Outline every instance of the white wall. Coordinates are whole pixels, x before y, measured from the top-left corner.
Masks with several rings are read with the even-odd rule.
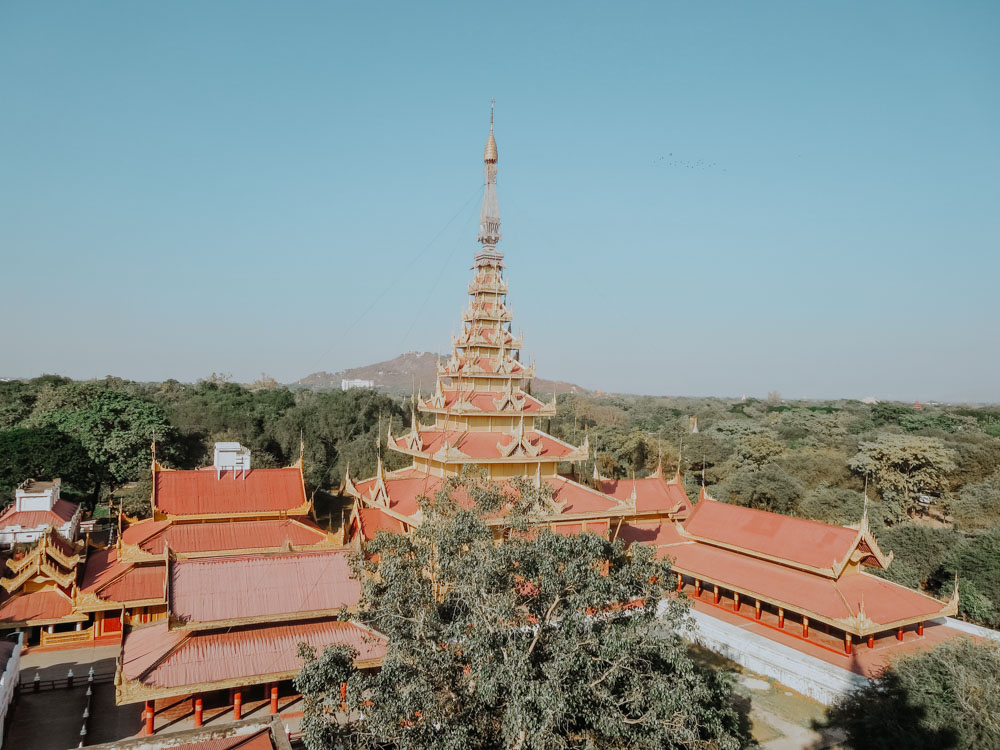
[[[18,634],[18,642],[13,651],[4,671],[0,677],[0,745],[3,741],[3,731],[8,712],[14,697],[14,693],[20,678],[20,660],[24,636],[23,632]]]
[[[724,622],[704,613],[692,609],[690,613],[696,627],[687,637],[703,646],[755,672],[772,678],[785,685],[826,705],[831,705],[841,696],[868,683],[865,677],[833,665],[761,636]]]

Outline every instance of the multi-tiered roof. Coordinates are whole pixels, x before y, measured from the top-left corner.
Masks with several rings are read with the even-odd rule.
[[[513,333],[503,252],[497,247],[502,235],[496,187],[498,153],[491,116],[490,132],[484,152],[484,191],[477,239],[481,248],[475,253],[461,333],[452,337],[451,357],[439,364],[435,393],[419,399],[406,434],[388,436],[388,449],[412,456],[411,467],[387,473],[379,461],[376,477],[360,483],[347,476],[346,491],[355,498],[352,532],[355,538],[369,539],[379,530],[403,532],[420,523],[419,497],[433,497],[448,477],[458,475],[466,464],[479,466],[489,479],[502,481],[520,477],[552,491],[551,524],[568,532],[583,530],[606,531],[614,520],[650,513],[660,517],[690,506],[676,478],[667,482],[659,471],[648,479],[616,483],[610,491],[591,488],[559,473],[559,467],[589,459],[589,440],[576,447],[542,431],[539,420],[556,414],[556,399],[545,401],[528,394],[522,386],[534,377],[535,366],[521,361],[522,337]],[[433,416],[433,423],[423,424],[417,414]]]

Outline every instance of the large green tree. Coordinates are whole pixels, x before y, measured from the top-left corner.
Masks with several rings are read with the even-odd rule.
[[[996,678],[1000,671],[1000,646],[994,642],[976,643],[969,639],[956,639],[945,643],[928,652],[903,657],[895,661],[879,676],[871,680],[867,686],[846,696],[829,711],[827,725],[842,730],[847,736],[847,747],[870,750],[945,750],[951,748],[967,748],[971,750],[1000,747],[1000,685]]]
[[[359,619],[390,639],[383,666],[375,675],[353,670],[350,651],[330,648],[318,656],[303,648],[306,661],[296,685],[305,697],[304,729],[307,746],[316,750],[335,747],[470,750],[477,748],[737,748],[749,743],[733,708],[728,678],[693,662],[681,634],[686,622],[685,606],[671,598],[662,603],[662,583],[672,580],[668,566],[641,544],[627,553],[623,545],[591,534],[564,537],[545,530],[530,532],[525,525],[533,510],[550,502],[544,491],[522,483],[516,501],[493,484],[468,479],[450,483],[432,503],[423,503],[424,523],[409,536],[379,534],[357,565],[365,583]],[[511,501],[507,540],[498,545],[484,518]],[[347,714],[340,712],[340,683],[346,683]]]
[[[161,408],[143,396],[133,384],[110,378],[104,381],[67,384],[42,390],[32,414],[25,422],[26,426],[55,428],[78,441],[87,453],[97,470],[99,480],[105,485],[117,485],[140,478],[150,463],[150,445],[153,440],[168,438],[173,430]]]
[[[79,440],[52,427],[24,428],[18,427],[0,431],[0,505],[12,498],[15,487],[27,478],[46,480],[58,477],[63,479],[63,493],[70,497],[76,496],[82,498],[92,495],[96,489],[97,477],[96,467]]]
[[[956,468],[954,451],[946,447],[940,439],[913,435],[883,433],[870,440],[860,442],[857,453],[848,464],[858,474],[872,476],[883,498],[890,502],[898,517],[902,517],[908,512],[914,510],[918,495],[923,492],[940,493],[947,487],[947,475]]]

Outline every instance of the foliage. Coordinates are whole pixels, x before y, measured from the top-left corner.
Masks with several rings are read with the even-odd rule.
[[[829,712],[826,725],[846,732],[848,747],[881,750],[904,748],[911,750],[937,750],[949,748],[1000,748],[1000,683],[995,679],[1000,670],[1000,646],[992,642],[976,643],[969,639],[953,639],[927,652],[900,658],[866,686],[842,698]]]
[[[948,529],[930,527],[914,523],[904,523],[882,530],[878,535],[880,547],[885,553],[894,552],[894,559],[887,570],[877,572],[892,581],[911,588],[920,588],[922,584],[930,582],[933,588],[950,578],[944,568],[945,562],[951,552],[962,540]]]
[[[47,387],[40,392],[31,416],[25,422],[26,426],[53,427],[75,439],[81,444],[96,467],[99,481],[108,485],[115,485],[138,478],[151,461],[150,445],[154,439],[168,438],[173,432],[162,410],[144,397],[131,384],[111,378],[104,381],[66,384],[58,388]]]
[[[732,503],[749,507],[792,515],[797,514],[799,501],[804,493],[803,485],[775,463],[770,463],[759,469],[744,468],[731,475],[718,486],[720,499],[725,499]]]
[[[125,486],[115,494],[111,510],[115,512],[120,508],[124,514],[132,518],[143,519],[152,516],[152,508],[151,499],[153,490],[151,472],[147,471],[144,477],[140,480]]]
[[[1000,525],[984,534],[962,540],[951,549],[944,565],[944,574],[949,579],[957,575],[960,582],[960,588],[964,584],[972,584],[972,589],[980,600],[967,605],[960,599],[960,606],[966,616],[978,622],[993,626],[1000,625],[995,611],[1000,602]],[[983,620],[981,613],[991,609],[995,612]]]
[[[842,489],[821,486],[804,494],[798,505],[798,514],[807,518],[838,525],[848,525],[857,523],[862,514],[864,505],[864,498],[862,494],[854,490]],[[871,508],[869,512],[870,522],[872,514]]]
[[[1000,523],[1000,468],[995,472],[981,481],[968,484],[959,492],[957,497],[950,505],[951,515],[957,527],[966,531],[981,530]]]
[[[917,497],[922,492],[940,493],[946,488],[946,475],[955,469],[955,451],[945,447],[940,439],[909,435],[883,433],[872,440],[859,442],[858,452],[848,464],[857,474],[872,476],[884,499],[892,503],[899,519],[914,509]]]
[[[346,651],[330,649],[318,657],[305,650],[306,663],[295,685],[305,696],[304,732],[308,748],[360,748],[601,748],[740,747],[747,744],[733,706],[728,677],[694,664],[680,635],[686,623],[685,606],[672,598],[660,616],[661,581],[671,580],[668,567],[643,546],[626,555],[623,545],[591,534],[563,537],[546,530],[528,532],[525,522],[536,507],[550,502],[543,491],[521,482],[515,498],[492,484],[468,478],[450,482],[432,503],[422,504],[426,522],[409,536],[380,534],[365,550],[371,556],[356,562],[365,574],[360,620],[390,637],[383,667],[375,674],[353,670]],[[498,545],[485,519],[509,502],[510,534]],[[340,683],[346,683],[347,710],[364,720],[347,722],[340,708]]]
[[[96,467],[79,440],[52,427],[16,428],[0,431],[0,496],[6,499],[12,497],[15,489],[23,480],[30,478],[42,480],[63,478],[63,494],[70,498],[92,498],[97,480]]]

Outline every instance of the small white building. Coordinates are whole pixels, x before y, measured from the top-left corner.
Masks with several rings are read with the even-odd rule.
[[[244,478],[251,468],[251,453],[249,448],[244,447],[238,442],[216,442],[214,446],[213,463],[218,478],[223,472],[228,470],[233,472],[234,477],[239,473]]]
[[[342,379],[341,386],[342,391],[347,391],[356,388],[374,388],[374,380],[356,379]]]
[[[10,547],[17,543],[35,542],[50,527],[54,527],[59,534],[71,542],[76,540],[82,513],[80,507],[60,498],[61,480],[57,478],[50,481],[25,480],[16,490],[14,504],[8,507],[0,517],[0,546]]]

